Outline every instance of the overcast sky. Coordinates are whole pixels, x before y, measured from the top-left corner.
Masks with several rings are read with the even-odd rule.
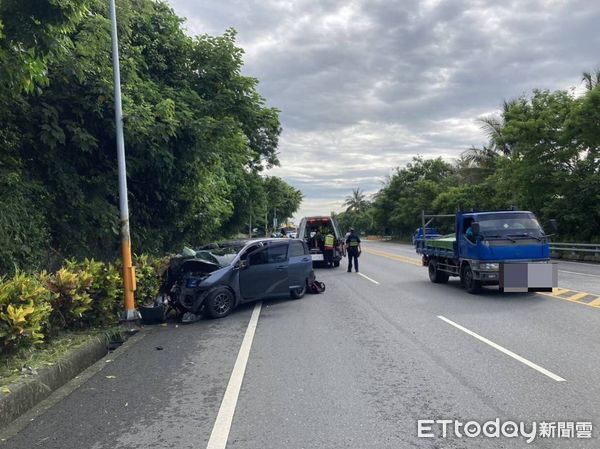
[[[581,73],[600,66],[600,2],[593,0],[570,1],[404,0],[169,0],[177,14],[187,18],[186,27],[190,34],[221,34],[230,26],[238,31],[238,43],[245,51],[244,73],[260,79],[259,90],[270,106],[280,108],[283,131],[279,146],[281,166],[269,172],[281,177],[304,193],[305,199],[297,216],[340,210],[344,197],[358,186],[369,194],[377,191],[387,175],[416,155],[443,157],[450,160],[472,145],[480,145],[486,140],[477,123],[477,117],[492,113],[507,99],[531,92],[532,88],[565,89],[580,86]]]

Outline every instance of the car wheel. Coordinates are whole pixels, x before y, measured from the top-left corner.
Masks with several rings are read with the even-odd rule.
[[[307,286],[306,281],[304,285],[305,286],[292,289],[291,288],[290,295],[292,299],[300,299],[305,296],[307,290]]]
[[[481,281],[474,279],[474,275],[470,265],[466,264],[462,270],[462,274],[461,278],[463,285],[467,292],[472,294],[476,294],[480,291],[481,287]]]
[[[204,304],[204,311],[208,316],[210,318],[222,318],[230,314],[234,306],[234,296],[228,288],[221,287],[210,293]]]

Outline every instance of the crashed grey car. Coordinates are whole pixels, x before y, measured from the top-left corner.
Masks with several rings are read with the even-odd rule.
[[[313,278],[312,262],[307,245],[300,240],[272,239],[259,239],[244,241],[232,241],[207,245],[195,251],[188,250],[183,254],[172,259],[160,291],[168,297],[171,305],[179,311],[183,322],[194,322],[203,315],[213,318],[221,318],[226,316],[239,304],[262,299],[290,297],[294,299],[302,298],[306,292],[308,284]]]

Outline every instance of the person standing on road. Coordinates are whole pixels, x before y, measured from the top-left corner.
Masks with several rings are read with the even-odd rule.
[[[333,265],[333,255],[335,243],[335,239],[334,235],[329,231],[325,237],[324,244],[324,250],[323,252],[324,256],[324,260],[327,266],[327,267],[331,268]]]
[[[348,258],[348,272],[352,271],[353,260],[354,262],[354,267],[356,272],[359,272],[358,260],[361,250],[360,246],[361,242],[360,238],[355,233],[354,228],[350,228],[350,233],[346,239],[347,250]]]
[[[323,238],[322,234],[320,229],[317,229],[313,238],[314,246],[315,249],[323,250],[322,246]]]

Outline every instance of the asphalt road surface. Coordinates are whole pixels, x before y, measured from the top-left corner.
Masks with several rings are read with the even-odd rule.
[[[476,296],[465,293],[456,280],[446,285],[430,284],[426,271],[404,247],[388,243],[367,243],[360,259],[361,274],[348,273],[342,268],[317,270],[317,276],[327,284],[327,292],[297,300],[266,301],[258,305],[243,306],[227,318],[184,326],[173,324],[145,329],[137,341],[99,362],[89,380],[69,387],[42,412],[33,413],[1,433],[1,448],[173,448],[230,449],[513,448],[598,448],[600,424],[600,341],[598,337],[600,310],[596,307],[552,295],[532,294],[501,294],[492,288]],[[524,422],[528,431],[535,421],[538,426],[536,438],[529,444],[521,436],[458,437],[450,426],[444,439],[440,424],[432,427],[433,438],[418,438],[418,420],[442,420]],[[600,267],[561,263],[559,287],[592,293],[600,293]],[[553,429],[555,438],[541,438],[541,428]],[[559,428],[540,423],[568,423]],[[590,439],[584,438],[589,425],[593,426]]]

